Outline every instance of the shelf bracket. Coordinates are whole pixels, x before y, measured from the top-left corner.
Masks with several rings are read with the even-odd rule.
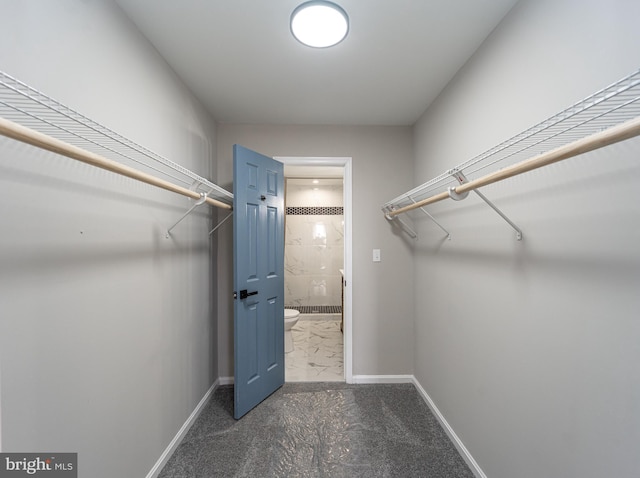
[[[416,239],[418,237],[416,232],[404,221],[400,218],[394,218],[396,219],[401,223],[403,227],[412,239]]]
[[[512,227],[516,232],[516,239],[520,242],[523,238],[523,234],[520,228],[512,221],[483,194],[476,189],[472,190],[490,207]],[[464,174],[459,169],[452,169],[448,173],[457,180],[460,184],[464,184],[468,182],[468,180]],[[465,199],[468,195],[469,191],[459,194],[455,191],[455,187],[449,187],[448,189],[449,195],[452,199],[457,200]]]
[[[201,205],[206,201],[207,197],[207,193],[200,193],[200,198],[194,203],[192,207],[188,209],[186,213],[175,223],[168,229],[165,237],[168,239],[172,230],[196,208]]]
[[[386,219],[390,221],[394,221],[396,220],[401,223],[406,232],[409,234],[411,238],[415,239],[418,237],[416,232],[404,221],[398,216],[390,216],[389,213],[394,209],[388,208],[382,208]],[[433,221],[438,227],[444,231],[447,236],[447,239],[451,240],[451,234],[423,207],[418,208]],[[415,204],[416,200],[409,196],[407,197]]]
[[[392,209],[383,208],[384,215],[387,220],[391,222],[398,221],[402,226],[402,227],[412,239],[417,239],[417,234],[407,223],[403,221],[397,216],[390,216],[389,213]]]
[[[209,232],[209,236],[211,236],[226,220],[232,216],[233,212],[232,210],[227,216],[223,219]]]
[[[447,236],[447,240],[451,240],[451,234],[423,207],[419,207],[419,209],[433,221],[438,227],[444,231]],[[409,197],[414,204],[417,202],[411,197]]]

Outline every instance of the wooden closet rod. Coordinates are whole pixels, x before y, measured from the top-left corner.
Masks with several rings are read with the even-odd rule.
[[[454,188],[455,193],[461,194],[541,167],[545,166],[606,146],[640,135],[640,117],[636,118],[578,140],[505,168],[460,185]],[[385,213],[387,216],[391,217],[449,198],[449,192],[445,191],[410,205]]]
[[[109,171],[194,199],[201,199],[200,193],[188,189],[103,157],[44,134],[0,117],[0,134],[18,141],[80,161],[105,170]],[[232,206],[206,196],[205,202],[218,208],[231,209]]]

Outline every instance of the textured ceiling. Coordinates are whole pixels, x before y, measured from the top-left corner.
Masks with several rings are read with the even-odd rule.
[[[514,4],[517,0],[337,0],[350,16],[350,33],[346,40],[330,49],[313,49],[302,45],[291,36],[288,23],[292,11],[301,0],[117,0],[125,12],[218,121],[241,123],[388,125],[412,125]]]

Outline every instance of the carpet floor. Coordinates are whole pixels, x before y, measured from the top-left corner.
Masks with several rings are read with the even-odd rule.
[[[473,478],[473,475],[413,385],[402,384],[353,385],[342,383],[287,383],[239,421],[233,418],[233,386],[220,386],[160,474],[158,478],[186,478],[243,477],[260,478],[278,477],[349,478],[358,477]]]

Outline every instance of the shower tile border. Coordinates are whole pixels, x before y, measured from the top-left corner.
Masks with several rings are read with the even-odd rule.
[[[336,207],[297,207],[287,206],[286,209],[286,214],[289,215],[344,215],[344,209],[342,206]]]
[[[342,314],[342,306],[338,305],[319,305],[315,306],[285,305],[285,309],[293,309],[298,311],[302,314]]]

